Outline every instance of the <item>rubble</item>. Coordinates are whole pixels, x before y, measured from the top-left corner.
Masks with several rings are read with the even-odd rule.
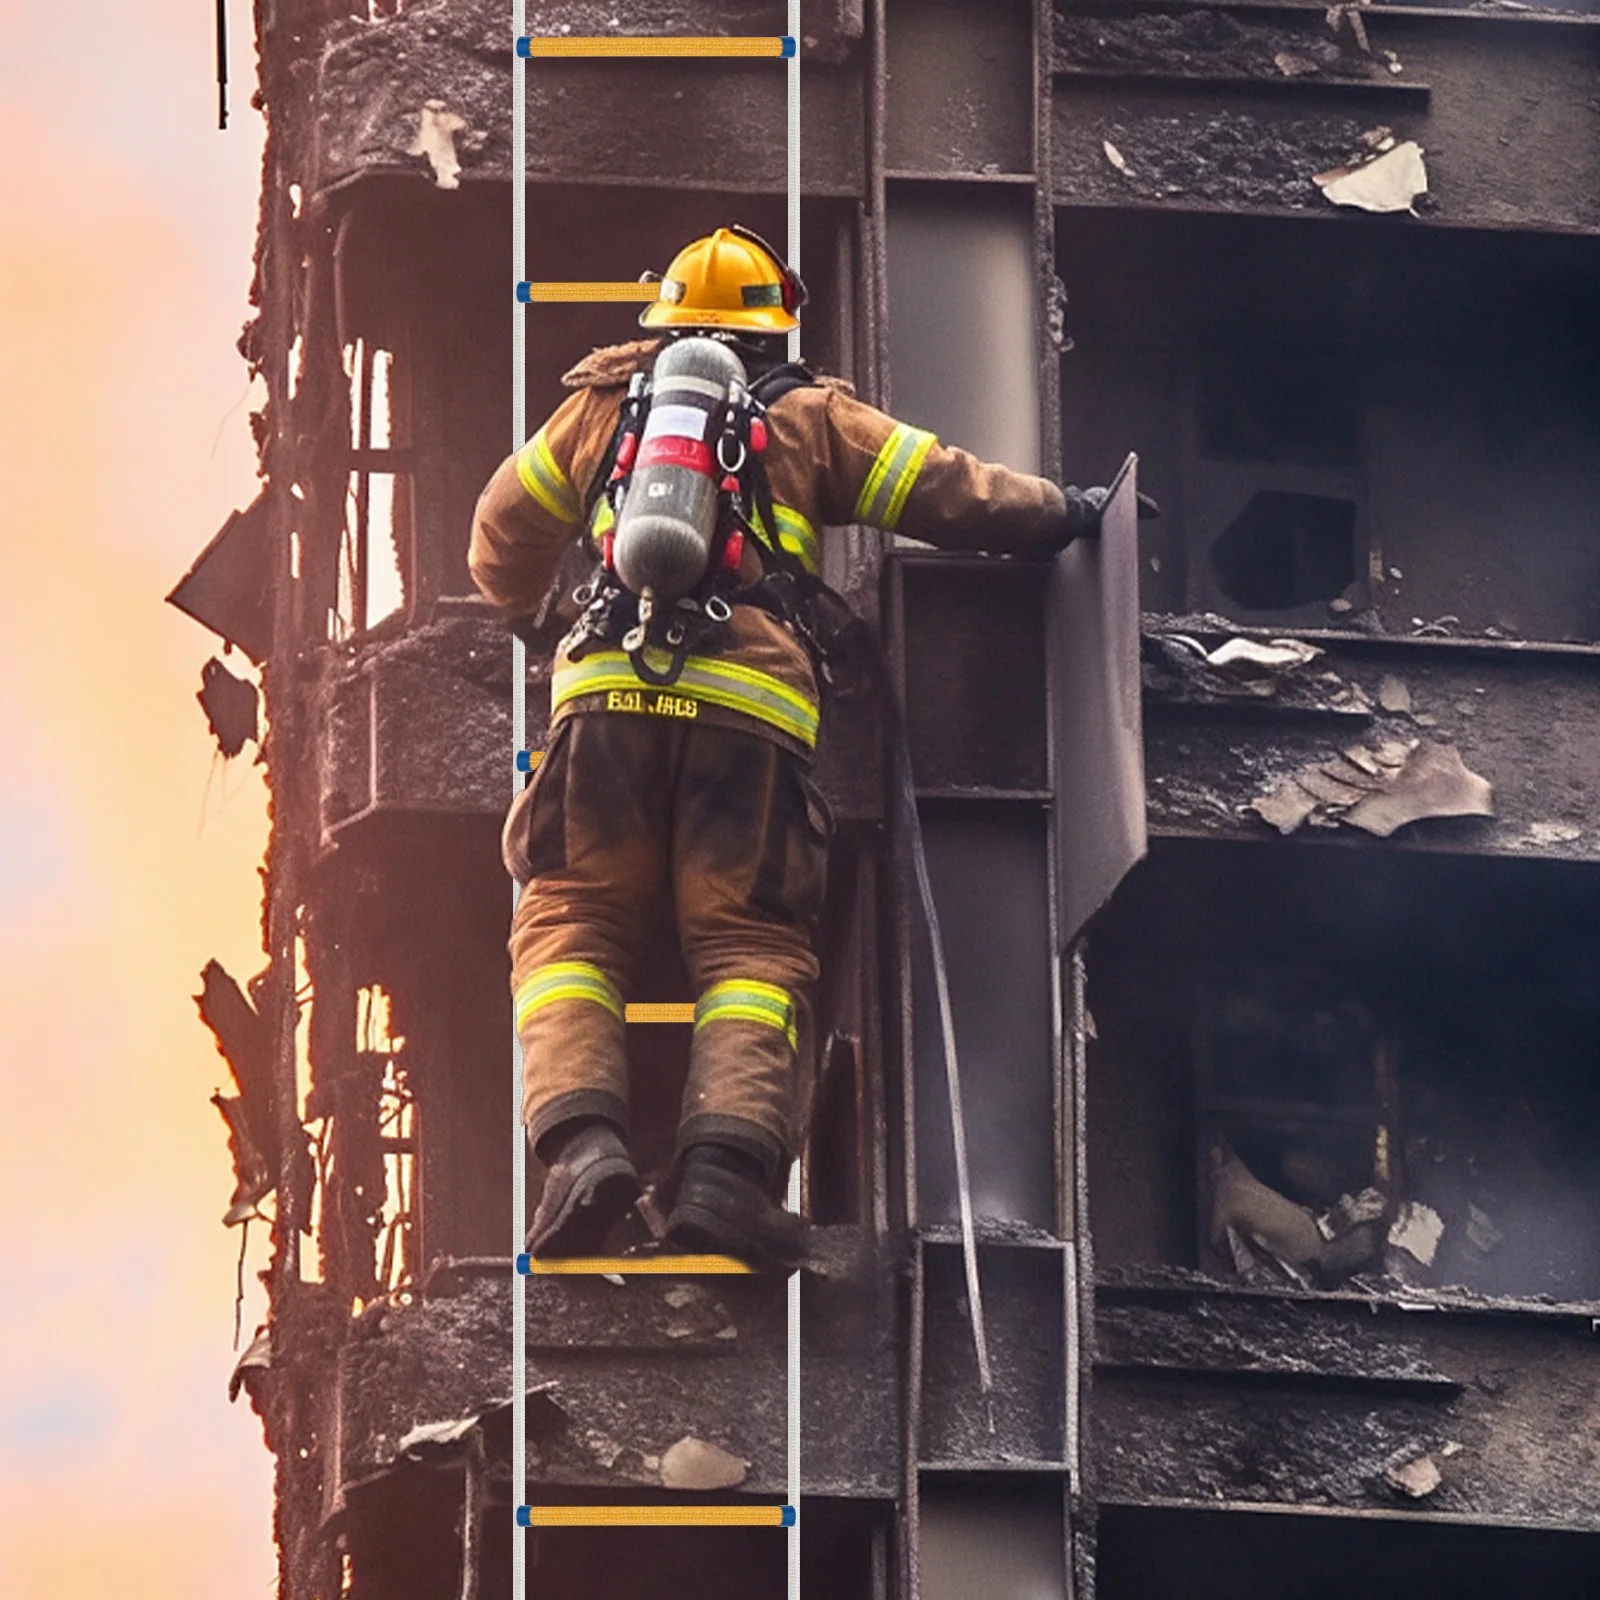
[[[715,1445],[691,1436],[685,1436],[670,1447],[661,1459],[660,1476],[663,1487],[674,1490],[704,1491],[736,1488],[745,1481],[750,1463]]]
[[[465,1417],[416,1425],[401,1438],[396,1448],[397,1456],[422,1459],[430,1454],[457,1446],[467,1439],[481,1424],[482,1419],[474,1414]]]
[[[1238,1274],[1249,1281],[1260,1267],[1254,1251],[1264,1252],[1295,1283],[1308,1288],[1312,1277],[1325,1282],[1345,1278],[1372,1259],[1377,1249],[1377,1235],[1365,1217],[1341,1228],[1342,1216],[1354,1217],[1366,1208],[1352,1201],[1343,1214],[1330,1213],[1319,1219],[1308,1206],[1299,1205],[1255,1177],[1238,1155],[1220,1141],[1211,1153],[1211,1243],[1216,1249],[1226,1245]]]
[[[1421,1202],[1410,1201],[1402,1206],[1387,1236],[1387,1242],[1393,1248],[1404,1251],[1423,1266],[1432,1266],[1445,1226],[1437,1211]]]
[[[1361,687],[1326,669],[1310,670],[1325,655],[1321,647],[1307,641],[1289,638],[1264,641],[1235,635],[1211,649],[1186,632],[1155,632],[1145,635],[1142,651],[1142,676],[1145,689],[1170,704],[1215,704],[1233,701],[1270,703],[1273,707],[1366,718],[1372,714],[1372,704]]]
[[[1574,843],[1583,837],[1582,825],[1553,821],[1537,821],[1530,825],[1523,836],[1513,841],[1516,846],[1538,850],[1547,850],[1553,845]]]
[[[1397,1492],[1407,1498],[1415,1500],[1423,1499],[1435,1492],[1442,1482],[1441,1472],[1429,1453],[1410,1455],[1402,1452],[1385,1463],[1384,1481]]]
[[[456,147],[455,137],[469,128],[466,119],[449,109],[443,100],[429,99],[418,113],[417,133],[407,153],[426,157],[432,169],[437,186],[442,189],[459,189],[461,166]]]
[[[1495,815],[1490,782],[1466,768],[1456,747],[1425,740],[1385,740],[1376,744],[1351,747],[1337,756],[1302,767],[1253,799],[1250,808],[1286,836],[1308,821],[1328,828],[1344,823],[1384,839],[1409,823],[1432,818]]]
[[[1327,81],[1369,81],[1379,76],[1380,66],[1361,51],[1298,26],[1277,26],[1252,18],[1207,10],[1182,14],[1155,12],[1127,16],[1058,14],[1054,22],[1057,68],[1081,76],[1145,73],[1172,78],[1199,77],[1245,81],[1318,76]]]
[[[1428,184],[1421,146],[1413,141],[1405,141],[1363,165],[1338,168],[1316,174],[1312,180],[1331,203],[1378,213],[1406,212],[1415,215],[1415,201],[1427,191]]]
[[[1379,691],[1379,705],[1383,710],[1392,714],[1409,714],[1413,708],[1411,693],[1405,682],[1392,674],[1386,674],[1381,681]]]
[[[1492,788],[1487,780],[1467,770],[1456,747],[1423,740],[1414,747],[1387,789],[1360,800],[1342,820],[1378,837],[1387,837],[1406,824],[1424,819],[1461,816],[1493,817]]]

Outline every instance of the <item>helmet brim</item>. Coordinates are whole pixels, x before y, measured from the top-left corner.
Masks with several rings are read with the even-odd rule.
[[[720,310],[707,308],[689,309],[658,300],[645,307],[639,318],[640,326],[650,329],[698,327],[735,330],[756,333],[784,333],[800,327],[799,320],[793,313],[776,306]]]

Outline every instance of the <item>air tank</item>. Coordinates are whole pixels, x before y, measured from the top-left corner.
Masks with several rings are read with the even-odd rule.
[[[727,345],[709,338],[691,337],[672,341],[658,355],[653,367],[651,403],[631,476],[618,515],[613,547],[614,568],[626,588],[662,606],[693,590],[705,576],[716,531],[721,469],[715,456],[730,398],[747,380],[743,364]]]

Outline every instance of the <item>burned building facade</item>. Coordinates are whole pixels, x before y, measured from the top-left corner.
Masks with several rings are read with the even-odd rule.
[[[1600,33],[1583,5],[1302,5],[1260,0],[806,0],[802,41],[804,352],[873,401],[982,455],[1079,483],[1104,482],[1131,448],[1164,516],[1141,527],[1123,578],[1089,572],[1098,633],[1037,565],[930,554],[856,529],[828,531],[826,574],[880,630],[903,696],[914,780],[950,964],[993,1396],[979,1397],[940,1029],[879,707],[838,703],[818,763],[837,824],[818,1013],[817,1124],[803,1172],[823,1269],[803,1287],[804,1588],[840,1600],[1600,1594],[1600,535]],[[273,817],[264,914],[271,965],[245,994],[213,972],[205,1009],[235,1068],[236,1217],[274,1194],[271,1323],[239,1369],[275,1457],[285,1600],[506,1596],[513,1536],[530,1539],[531,1589],[552,1597],[779,1593],[783,1541],[765,1530],[513,1530],[509,1492],[512,1078],[499,821],[511,790],[511,647],[465,570],[473,499],[511,443],[511,19],[488,0],[256,0],[267,144],[255,317],[241,348],[265,381],[262,498],[218,535],[176,598],[263,664]],[[733,1495],[782,1495],[783,1292],[774,1285],[545,1280],[529,1288],[528,1452],[537,1500],[638,1503],[696,1492],[667,1462],[686,1436],[735,1458]],[[622,281],[730,217],[783,237],[784,83],[756,60],[535,62],[527,71],[528,277]],[[532,4],[529,33],[782,34],[782,4]],[[632,329],[615,305],[528,307],[527,415],[547,414],[570,362]],[[643,1164],[665,1167],[687,1030],[642,1020],[630,1030]],[[535,650],[525,691],[536,749],[549,687]],[[686,998],[670,959],[639,1002]]]

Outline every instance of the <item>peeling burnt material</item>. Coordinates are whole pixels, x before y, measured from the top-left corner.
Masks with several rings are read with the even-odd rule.
[[[1589,141],[1592,65],[1586,18],[1526,17],[1513,45],[1496,15],[1392,15],[1380,6],[1359,11],[1371,52],[1352,51],[1341,32],[1336,55],[1320,8],[1291,23],[1284,13],[1172,6],[1128,16],[1119,12],[1057,17],[1052,186],[1058,203],[1295,211],[1325,207],[1311,178],[1371,154],[1362,136],[1379,124],[1423,146],[1438,190],[1418,207],[1431,221],[1490,227],[1600,229],[1600,203]],[[1126,171],[1111,165],[1102,148],[1108,140],[1122,154]]]
[[[1325,708],[1307,704],[1291,678],[1271,696],[1199,706],[1191,675],[1146,674],[1147,763],[1152,831],[1240,838],[1261,827],[1252,800],[1353,748],[1447,743],[1493,786],[1495,817],[1426,822],[1394,836],[1388,847],[1464,849],[1475,853],[1554,856],[1572,860],[1600,860],[1600,837],[1587,825],[1585,797],[1600,783],[1600,753],[1584,732],[1600,714],[1600,654],[1494,646],[1433,648],[1426,644],[1313,634],[1327,655],[1304,674],[1332,673],[1335,683],[1358,691],[1368,705],[1361,735],[1301,713]],[[1399,705],[1395,684],[1406,688],[1406,709],[1384,710],[1385,681],[1391,703]]]
[[[1429,1510],[1490,1521],[1600,1530],[1600,1516],[1586,1488],[1595,1471],[1595,1445],[1561,1419],[1589,1414],[1600,1397],[1588,1328],[1511,1324],[1501,1315],[1300,1298],[1213,1298],[1203,1292],[1100,1287],[1097,1450],[1104,1500],[1118,1502],[1251,1502],[1376,1509],[1396,1504],[1386,1477],[1392,1461],[1432,1453],[1443,1482],[1429,1497]]]
[[[596,1279],[542,1278],[528,1288],[531,1471],[543,1484],[660,1488],[666,1452],[688,1433],[751,1463],[740,1492],[771,1495],[785,1490],[784,1428],[785,1290],[782,1281],[738,1278],[690,1281],[638,1277],[617,1285]],[[455,1292],[429,1295],[405,1306],[383,1301],[368,1309],[340,1364],[338,1494],[376,1481],[414,1455],[461,1444],[467,1432],[446,1425],[498,1415],[508,1405],[510,1314],[501,1274],[440,1280]],[[895,1493],[899,1423],[893,1401],[898,1324],[893,1263],[878,1258],[841,1230],[821,1230],[861,1259],[845,1281],[807,1277],[802,1353],[802,1438],[809,1484],[821,1495],[884,1498]]]
[[[1118,203],[1161,201],[1296,210],[1326,205],[1313,181],[1314,174],[1356,162],[1366,150],[1362,136],[1377,113],[1344,116],[1263,108],[1259,111],[1198,109],[1173,116],[1162,100],[1118,94],[1115,110],[1096,123],[1092,137],[1063,142],[1061,178],[1076,198]],[[1104,144],[1113,144],[1124,160],[1117,168],[1104,156]]]
[[[206,713],[209,726],[224,756],[232,758],[240,754],[245,743],[259,738],[259,692],[255,685],[230,673],[219,659],[212,657],[202,667],[202,687],[196,698]]]
[[[282,1169],[277,1090],[273,1071],[271,1036],[266,1022],[235,981],[214,959],[202,971],[202,991],[195,999],[203,1022],[210,1029],[240,1091],[237,1096],[213,1095],[212,1100],[228,1125],[230,1150],[234,1162],[236,1185],[224,1221],[231,1225],[249,1218],[257,1204],[277,1187]],[[289,1147],[297,1184],[309,1187],[311,1170],[309,1149],[303,1136]]]
[[[1296,1301],[1241,1302],[1230,1297],[1148,1296],[1103,1288],[1097,1326],[1097,1364],[1102,1370],[1199,1375],[1209,1373],[1303,1381],[1310,1387],[1370,1387],[1437,1398],[1452,1398],[1464,1386],[1427,1361],[1412,1322],[1386,1323],[1377,1327],[1354,1311],[1332,1317]]]
[[[399,171],[436,181],[417,140],[424,115],[460,121],[452,143],[463,181],[509,178],[510,49],[504,11],[489,0],[435,0],[374,21],[346,18],[327,25],[301,69],[313,79],[319,131],[306,148],[312,192],[324,191],[362,175]],[[784,83],[782,68],[761,60],[718,62],[715,94],[705,95],[705,66],[692,61],[569,61],[534,63],[527,75],[530,177],[722,185],[728,182],[727,149],[740,150],[737,190],[782,191],[785,182]],[[806,143],[806,191],[855,194],[862,183],[862,148],[846,132],[862,125],[858,75],[840,70],[860,35],[859,8],[839,0],[807,10],[802,56],[807,66],[807,116],[839,130],[841,138]],[[656,34],[776,36],[786,31],[782,3],[627,5],[581,2],[528,9],[529,33],[607,36],[622,31]],[[671,106],[670,125],[641,138],[636,112],[641,103]]]
[[[1114,76],[1167,76],[1213,80],[1282,82],[1311,71],[1330,81],[1391,84],[1387,62],[1355,47],[1347,35],[1332,37],[1320,14],[1294,25],[1266,23],[1207,8],[1182,13],[1148,12],[1129,15],[1059,15],[1055,22],[1055,59],[1057,71]],[[1279,58],[1287,55],[1299,64],[1286,70]]]

